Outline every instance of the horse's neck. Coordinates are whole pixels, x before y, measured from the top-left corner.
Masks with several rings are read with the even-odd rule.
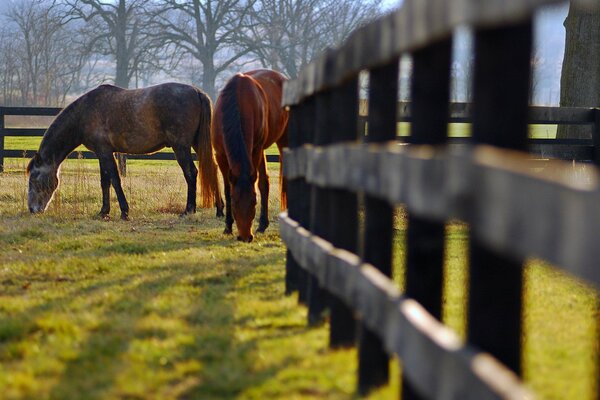
[[[53,123],[47,130],[41,143],[39,152],[42,157],[42,159],[50,161],[57,166],[78,146],[82,143],[78,130],[72,120],[68,120],[61,124]]]

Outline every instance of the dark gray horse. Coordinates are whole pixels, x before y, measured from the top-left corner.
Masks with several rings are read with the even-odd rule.
[[[200,170],[200,181],[201,203],[203,207],[217,206],[217,215],[222,215],[223,205],[217,179],[217,169],[210,140],[212,109],[211,101],[202,91],[192,86],[175,83],[168,83],[141,89],[128,90],[110,85],[101,85],[78,98],[59,114],[45,133],[39,149],[27,167],[29,178],[28,205],[31,213],[44,212],[59,184],[59,167],[66,157],[78,146],[82,144],[96,153],[99,160],[103,201],[99,216],[107,219],[110,211],[110,184],[114,187],[121,211],[121,219],[128,220],[129,207],[122,188],[118,170],[113,153],[147,154],[155,152],[165,147],[172,147],[177,160],[183,171],[188,187],[185,214],[194,213],[196,209],[196,182],[198,171],[192,159],[191,148],[197,152]]]

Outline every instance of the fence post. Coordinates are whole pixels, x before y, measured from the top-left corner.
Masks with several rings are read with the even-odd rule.
[[[530,72],[530,58],[532,42],[532,26],[530,21],[504,28],[482,29],[475,33],[475,54],[473,142],[526,151],[527,146],[528,96]],[[468,317],[467,338],[472,344],[492,354],[520,376],[521,365],[523,261],[501,254],[486,247],[478,238],[477,232],[473,229],[470,245]]]
[[[328,240],[329,220],[330,213],[329,190],[312,184],[312,189],[311,193],[310,230],[313,234]],[[322,146],[330,143],[330,103],[331,93],[328,91],[316,94],[314,102],[315,106],[315,133],[313,142],[315,146]],[[319,285],[318,280],[314,275],[310,274],[308,285],[308,321],[309,325],[314,326],[322,323],[325,319],[324,312],[326,310],[331,295]]]
[[[411,135],[407,138],[409,143],[434,145],[446,143],[449,114],[448,103],[449,99],[451,54],[452,44],[451,40],[445,40],[413,53],[413,73],[411,89]],[[440,321],[442,314],[443,267],[444,259],[445,223],[409,214],[408,219],[406,261],[406,295],[416,300],[430,313]],[[422,398],[413,388],[409,381],[403,375],[402,386],[402,400],[409,400]]]
[[[286,255],[285,294],[289,295],[300,289],[300,267],[288,248]],[[289,117],[287,129],[288,145],[290,150],[299,148],[298,125],[299,111],[297,106],[291,106],[289,110]],[[292,219],[298,221],[297,200],[301,195],[297,189],[299,183],[297,179],[288,179],[287,189],[288,203],[288,216]],[[281,170],[283,174],[283,165]],[[283,162],[282,158],[279,162]]]
[[[5,109],[4,107],[0,107],[0,173],[4,172],[4,159],[5,139]]]
[[[595,166],[600,168],[600,108],[593,108],[594,118],[594,122],[592,134],[593,144],[594,148],[593,155],[593,162]],[[596,400],[600,400],[600,354],[597,354],[596,359],[596,369],[597,373],[596,382]],[[600,342],[600,318],[596,318],[596,342]],[[596,303],[596,312],[598,315],[598,310],[600,307],[600,299],[598,299]]]
[[[395,139],[397,126],[396,117],[399,64],[397,59],[387,65],[370,70],[369,87],[368,124],[368,134],[365,140],[370,143],[383,142]],[[385,201],[366,195],[365,200],[365,222],[362,241],[362,259],[366,262],[372,264],[388,277],[392,276],[392,247],[394,207]],[[385,351],[381,339],[362,324],[360,334],[358,391],[362,394],[368,393],[371,389],[386,384],[389,379],[389,357]]]
[[[330,217],[329,221],[330,233],[330,240],[335,247],[347,250],[355,254],[358,254],[358,197],[356,193],[340,189],[331,189],[330,194]],[[358,78],[353,78],[334,90],[331,101],[330,115],[334,118],[332,129],[332,143],[346,141],[356,141],[358,132]],[[341,301],[335,296],[330,297],[330,332],[329,343],[332,348],[352,346],[356,339],[356,323],[353,312]]]
[[[118,168],[119,172],[122,177],[126,177],[126,164],[127,158],[126,154],[121,153],[117,153]]]
[[[300,116],[297,129],[298,135],[298,147],[312,143],[314,134],[315,102],[314,97],[302,101],[300,108]],[[298,193],[302,194],[296,199],[298,218],[297,222],[304,228],[309,229],[310,222],[311,196],[306,194],[312,192],[312,185],[308,184],[305,178],[299,178],[297,186]],[[298,299],[299,303],[308,305],[308,299],[309,281],[310,275],[302,267],[299,271],[299,294]]]
[[[600,166],[600,108],[594,108],[592,110],[594,117],[594,123],[592,128],[593,150],[593,161],[596,166]]]

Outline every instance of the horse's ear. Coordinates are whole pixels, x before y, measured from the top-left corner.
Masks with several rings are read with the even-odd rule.
[[[41,158],[41,157],[38,152],[36,152],[30,161],[28,165],[26,171],[28,175],[34,166],[37,167],[39,167],[40,166],[42,161]]]

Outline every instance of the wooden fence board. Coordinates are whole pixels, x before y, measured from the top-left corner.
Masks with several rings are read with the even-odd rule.
[[[334,248],[329,242],[312,235],[285,214],[280,214],[280,230],[282,238],[300,265],[318,278],[321,284],[353,308],[367,325],[382,338],[387,350],[400,356],[407,373],[416,389],[429,398],[464,399],[522,399],[531,398],[532,394],[522,386],[516,376],[489,356],[461,343],[456,335],[430,315],[417,303],[402,296],[394,284],[373,266],[362,263],[357,256],[344,250]]]
[[[350,144],[334,145],[323,148],[304,148],[301,152],[287,152],[284,164],[285,171],[301,172],[299,165],[306,164],[306,180],[314,184],[365,192],[394,204],[404,204],[417,215],[442,220],[458,218],[475,225],[485,241],[494,248],[523,256],[541,257],[600,288],[600,271],[597,267],[600,251],[597,240],[600,235],[600,179],[594,167],[574,169],[571,164],[558,161],[551,162],[544,175],[534,173],[529,155],[485,146],[471,147],[466,145],[458,149],[423,146],[408,147],[394,143],[383,145],[366,145]]]
[[[0,107],[0,115],[23,116],[54,116],[58,114],[63,108],[51,107]]]

